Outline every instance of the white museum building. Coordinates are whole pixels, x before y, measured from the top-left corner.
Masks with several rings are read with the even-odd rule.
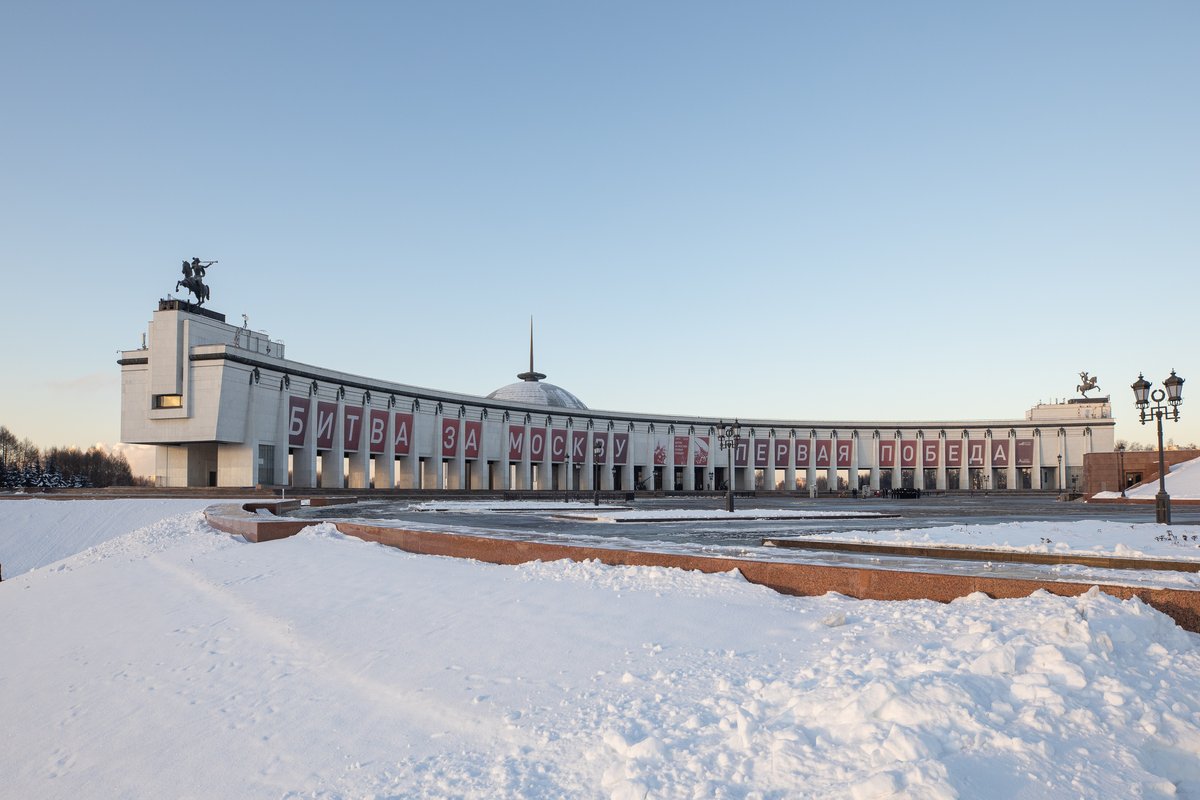
[[[718,447],[721,419],[595,410],[533,370],[532,339],[529,370],[487,396],[460,394],[350,374],[287,359],[283,343],[259,332],[227,323],[223,315],[177,299],[160,300],[140,349],[122,351],[121,440],[156,446],[155,481],[164,487],[283,487],[351,489],[690,491],[723,489],[732,478],[734,489],[809,493],[878,491],[898,487],[935,491],[1065,490],[1081,484],[1085,453],[1113,451],[1115,421],[1107,398],[1080,398],[1032,407],[1020,419],[899,421],[885,418],[863,421],[743,418],[728,450]]]

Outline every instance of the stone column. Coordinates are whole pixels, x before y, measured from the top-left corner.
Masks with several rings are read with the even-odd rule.
[[[1034,441],[1031,471],[1031,485],[1033,489],[1040,490],[1043,488],[1042,479],[1042,467],[1041,447],[1042,443],[1041,438],[1040,429],[1034,429],[1032,436]]]
[[[925,434],[923,429],[918,429],[915,436],[916,448],[914,466],[914,488],[924,492],[927,488],[924,482],[924,454]]]
[[[876,492],[880,491],[880,440],[880,432],[875,431],[871,433],[871,491]]]
[[[826,474],[828,490],[832,493],[836,493],[838,489],[837,476],[838,461],[837,454],[837,446],[838,442],[836,430],[830,430],[828,442],[831,449],[829,467],[827,467]]]
[[[946,443],[947,435],[944,429],[938,433],[938,469],[936,481],[936,489],[940,491],[944,491],[948,488]]]
[[[275,441],[276,441],[274,470],[275,474],[275,484],[287,487],[291,482],[288,472],[289,461],[288,402],[288,395],[281,380],[277,400]]]
[[[856,429],[851,432],[850,445],[850,462],[848,470],[849,486],[852,491],[857,491],[861,489],[859,478],[859,446],[860,442],[859,431]]]
[[[321,455],[322,466],[321,471],[321,488],[345,489],[345,459],[343,414],[344,410],[344,391],[339,387],[335,395],[335,405],[331,448]]]
[[[409,440],[408,455],[403,456],[401,464],[402,488],[417,488],[422,486],[422,471],[420,443],[423,425],[420,420],[422,415],[415,401],[410,404],[410,409],[413,419],[408,432]]]
[[[984,439],[985,446],[984,457],[984,488],[989,491],[995,488],[992,484],[993,469],[992,460],[992,454],[993,438],[991,429],[985,430]]]
[[[959,478],[959,489],[965,491],[971,489],[970,480],[970,438],[969,431],[964,431],[962,439],[962,450],[960,471]]]
[[[789,432],[789,452],[785,469],[784,485],[787,490],[793,492],[796,490],[796,443],[795,441],[796,433],[794,429]]]
[[[443,413],[439,403],[429,418],[430,430],[429,440],[431,444],[429,451],[421,462],[422,466],[421,487],[425,489],[432,489],[441,490],[445,488],[442,464],[442,425]],[[414,435],[414,449],[420,439]],[[414,420],[414,429],[416,424]]]
[[[613,440],[611,427],[606,426],[606,430],[600,434],[605,440],[604,456],[602,460],[601,467],[600,487],[602,491],[613,491],[615,487],[614,482],[613,467],[614,463],[613,452]]]
[[[544,439],[541,463],[538,464],[539,470],[537,485],[538,490],[550,490],[554,488],[553,464],[550,439],[553,423],[551,418],[547,418],[544,425],[539,425]]]
[[[1008,457],[1007,478],[1008,490],[1013,491],[1017,490],[1016,445],[1016,433],[1015,429],[1010,429],[1008,436]]]
[[[815,429],[810,429],[809,434],[809,460],[806,469],[806,480],[808,493],[810,497],[815,497],[817,492],[817,479],[816,452],[817,434]]]
[[[903,483],[902,476],[903,472],[902,461],[902,451],[903,433],[898,428],[894,433],[894,465],[892,469],[892,489],[901,488]]]
[[[347,432],[355,449],[349,452],[349,488],[369,488],[370,479],[369,464],[370,460],[369,447],[369,437],[364,435],[368,426],[369,410],[369,401],[364,394],[356,430],[350,428]]]
[[[531,444],[530,438],[531,434],[531,419],[527,414],[519,424],[523,431],[523,445],[518,477],[519,488],[525,490],[534,490],[532,475]]]

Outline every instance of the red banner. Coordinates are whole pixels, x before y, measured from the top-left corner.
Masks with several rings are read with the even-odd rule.
[[[968,467],[983,467],[985,464],[985,443],[981,440],[967,440],[965,443]]]
[[[369,452],[373,454],[383,454],[386,445],[388,412],[382,409],[369,409],[369,427],[368,432]]]
[[[939,467],[939,443],[936,439],[932,441],[924,441],[922,449],[922,462],[925,467]]]
[[[656,437],[654,441],[653,453],[652,457],[653,465],[658,466],[666,466],[667,445],[665,437]]]
[[[757,439],[753,443],[754,453],[754,466],[757,468],[763,468],[768,466],[769,450],[769,440]]]
[[[791,447],[791,439],[777,438],[775,444],[775,454],[774,463],[777,468],[785,468],[789,462]]]
[[[523,426],[512,426],[508,428],[508,459],[511,461],[521,461],[523,456],[525,439],[525,431]]]
[[[734,467],[746,467],[748,463],[749,447],[749,440],[746,438],[738,438],[734,453]]]
[[[693,466],[708,466],[710,444],[710,439],[706,436],[700,436],[695,438],[695,450],[693,459]]]
[[[310,406],[309,399],[305,397],[289,396],[289,447],[302,447],[305,442]]]
[[[482,422],[478,420],[468,420],[463,422],[463,454],[465,459],[478,459],[480,452],[480,443],[482,435]]]
[[[546,431],[542,428],[531,428],[528,437],[528,443],[531,462],[541,462],[545,460],[546,444]]]
[[[814,447],[815,467],[820,468],[827,468],[831,466],[832,462],[832,457],[833,445],[832,441],[824,439],[820,439],[815,442]]]
[[[613,451],[612,462],[615,465],[624,465],[628,464],[629,444],[629,433],[614,433],[612,436],[612,447]]]
[[[688,462],[690,438],[689,436],[674,436],[674,466],[687,466]]]
[[[317,425],[316,444],[318,450],[329,450],[333,448],[334,423],[336,418],[337,404],[333,402],[319,401],[317,405]]]
[[[856,443],[852,440],[838,440],[836,448],[836,458],[838,466],[848,468],[851,464],[852,460],[851,453],[852,448]]]
[[[586,451],[587,441],[587,431],[572,431],[571,436],[571,458],[574,463],[582,465],[587,462],[589,455]]]
[[[567,431],[560,429],[551,429],[549,442],[551,459],[551,463],[562,463],[566,460],[567,450]]]
[[[902,440],[900,444],[900,466],[903,468],[915,468],[917,462],[918,442],[915,440]]]
[[[795,447],[795,466],[808,468],[810,461],[810,443],[808,439],[797,439]]]
[[[1016,439],[1015,458],[1016,466],[1021,467],[1033,467],[1034,450],[1035,444],[1033,439]]]
[[[608,452],[608,433],[593,433],[593,458],[595,464],[605,464]]]
[[[946,467],[958,468],[962,466],[963,444],[961,440],[952,440],[948,439],[946,442]]]
[[[358,452],[362,430],[362,421],[364,414],[364,409],[360,407],[344,406],[343,411],[343,443],[345,452]]]
[[[413,422],[413,414],[397,412],[393,416],[394,429],[393,434],[395,455],[409,455],[410,451]]]
[[[442,457],[455,457],[457,453],[460,422],[457,418],[442,418],[440,448],[440,453]]]
[[[889,440],[885,441],[881,440],[879,443],[879,466],[890,468],[895,466],[896,449],[894,440]]]
[[[1009,445],[1007,438],[1003,439],[994,439],[992,445],[992,467],[1007,467],[1009,464]]]

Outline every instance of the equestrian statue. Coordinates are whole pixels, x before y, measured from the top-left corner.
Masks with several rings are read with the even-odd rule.
[[[194,257],[190,262],[185,259],[182,263],[183,278],[176,285],[176,292],[182,287],[192,294],[196,299],[195,306],[201,306],[210,297],[210,289],[203,281],[207,269],[218,261],[203,261]]]
[[[1087,371],[1079,373],[1082,383],[1075,388],[1080,392],[1084,398],[1087,398],[1087,392],[1097,388],[1098,377],[1090,377]]]

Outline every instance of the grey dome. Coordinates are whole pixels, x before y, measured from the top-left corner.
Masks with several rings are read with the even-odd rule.
[[[524,380],[501,387],[487,395],[488,399],[507,401],[570,409],[587,410],[586,405],[568,391],[558,386],[538,380]]]
[[[531,316],[530,325],[529,370],[518,374],[519,382],[506,385],[488,394],[486,399],[491,399],[567,409],[586,410],[587,406],[571,393],[553,384],[542,382],[546,375],[534,370],[533,322]]]

